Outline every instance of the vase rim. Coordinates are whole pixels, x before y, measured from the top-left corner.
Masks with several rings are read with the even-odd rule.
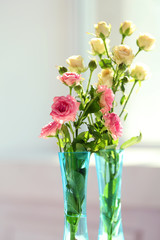
[[[114,151],[119,153],[124,152],[124,149],[102,149],[97,152],[107,152]]]
[[[57,153],[61,154],[67,153],[74,154],[77,153],[75,154],[86,153],[92,153],[89,151],[82,151],[80,152],[59,152]]]

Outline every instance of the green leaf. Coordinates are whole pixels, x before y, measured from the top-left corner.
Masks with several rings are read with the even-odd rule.
[[[76,144],[76,152],[81,152],[86,151],[86,149],[83,144],[77,143]]]
[[[126,113],[124,117],[124,121],[127,119],[128,113]]]
[[[70,171],[68,176],[67,177],[67,186],[68,190],[73,193],[75,201],[76,201],[78,211],[80,214],[81,208],[81,206],[85,196],[85,178],[84,178],[86,173],[86,169],[84,168],[79,169],[82,170],[79,172],[71,170]]]
[[[123,82],[121,84],[121,91],[124,92],[125,92],[125,88]]]
[[[68,130],[68,127],[64,124],[63,124],[61,129],[63,133],[65,138],[64,139],[65,142],[71,142],[70,134]]]
[[[106,149],[116,149],[117,145],[118,144],[111,144],[113,145],[109,145],[104,148]]]
[[[99,63],[100,67],[103,69],[110,68],[111,66],[111,60],[109,59],[102,59]]]
[[[96,93],[96,89],[91,85],[91,87],[90,92],[89,92],[92,99],[95,97]]]
[[[86,116],[90,113],[94,113],[99,111],[101,109],[98,102],[97,101],[98,95],[96,99],[95,97],[95,99],[90,105],[90,102],[87,103],[86,108],[87,109],[85,113],[85,117]]]
[[[93,136],[87,131],[84,132],[82,132],[77,136],[77,140],[83,140],[84,142],[89,141],[87,140]]]
[[[123,95],[120,101],[121,106],[122,105],[126,102],[127,98],[127,96],[125,95]]]
[[[140,142],[142,138],[142,134],[140,131],[140,135],[135,137],[133,137],[125,142],[121,145],[120,149],[124,149],[131,146]]]
[[[76,201],[74,194],[70,191],[68,191],[67,194],[67,211],[73,214],[79,214],[79,207]]]
[[[90,134],[92,135],[97,139],[101,138],[101,134],[99,132],[95,131],[95,130],[94,126],[88,124],[88,129]]]

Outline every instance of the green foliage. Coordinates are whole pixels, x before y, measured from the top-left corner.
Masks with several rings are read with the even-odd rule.
[[[102,69],[110,68],[112,66],[111,61],[110,59],[101,59],[103,60],[99,61],[99,64]]]
[[[122,144],[120,148],[123,149],[124,149],[131,146],[136,144],[140,142],[142,138],[142,133],[139,134],[141,135],[134,137],[133,137]]]
[[[127,96],[125,95],[123,95],[120,101],[121,106],[122,105],[126,102],[127,98]]]

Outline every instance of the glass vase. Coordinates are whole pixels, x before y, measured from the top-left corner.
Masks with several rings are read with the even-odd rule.
[[[122,175],[123,155],[123,150],[101,150],[95,154],[96,168],[98,180],[99,193],[100,207],[100,222],[99,227],[98,240],[124,240],[122,225],[121,212],[121,179]]]
[[[86,202],[87,186],[88,170],[89,166],[90,152],[59,152],[59,158],[61,170],[63,188],[64,204],[64,233],[63,240],[88,240],[87,220],[86,209]]]

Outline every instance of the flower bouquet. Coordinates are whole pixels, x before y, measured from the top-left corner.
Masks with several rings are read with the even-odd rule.
[[[104,22],[100,22],[94,26],[95,32],[94,36],[90,41],[92,57],[87,66],[84,66],[84,62],[82,56],[72,56],[67,59],[68,67],[58,66],[59,76],[57,77],[68,89],[68,95],[64,96],[54,97],[51,112],[52,122],[42,128],[40,137],[45,138],[56,137],[60,151],[59,155],[63,182],[65,217],[65,226],[64,239],[76,240],[81,239],[88,239],[86,223],[86,186],[90,152],[95,153],[97,173],[99,183],[100,203],[100,218],[99,239],[124,239],[122,230],[121,217],[121,201],[120,194],[121,182],[122,160],[123,149],[141,141],[142,134],[128,140],[118,148],[119,137],[122,137],[122,126],[121,119],[126,120],[128,115],[126,108],[127,104],[136,85],[142,83],[147,77],[147,70],[145,66],[141,64],[131,65],[135,58],[141,51],[149,51],[153,47],[155,39],[150,35],[146,34],[140,35],[136,42],[138,47],[137,52],[133,53],[132,49],[124,43],[127,37],[131,35],[135,30],[135,25],[129,21],[125,21],[120,26],[120,33],[122,36],[121,44],[114,47],[112,51],[109,50],[111,26]],[[96,83],[91,83],[92,78],[99,66],[100,71],[98,74]],[[83,77],[84,72],[90,73],[87,81]],[[129,93],[125,88],[130,88]]]

